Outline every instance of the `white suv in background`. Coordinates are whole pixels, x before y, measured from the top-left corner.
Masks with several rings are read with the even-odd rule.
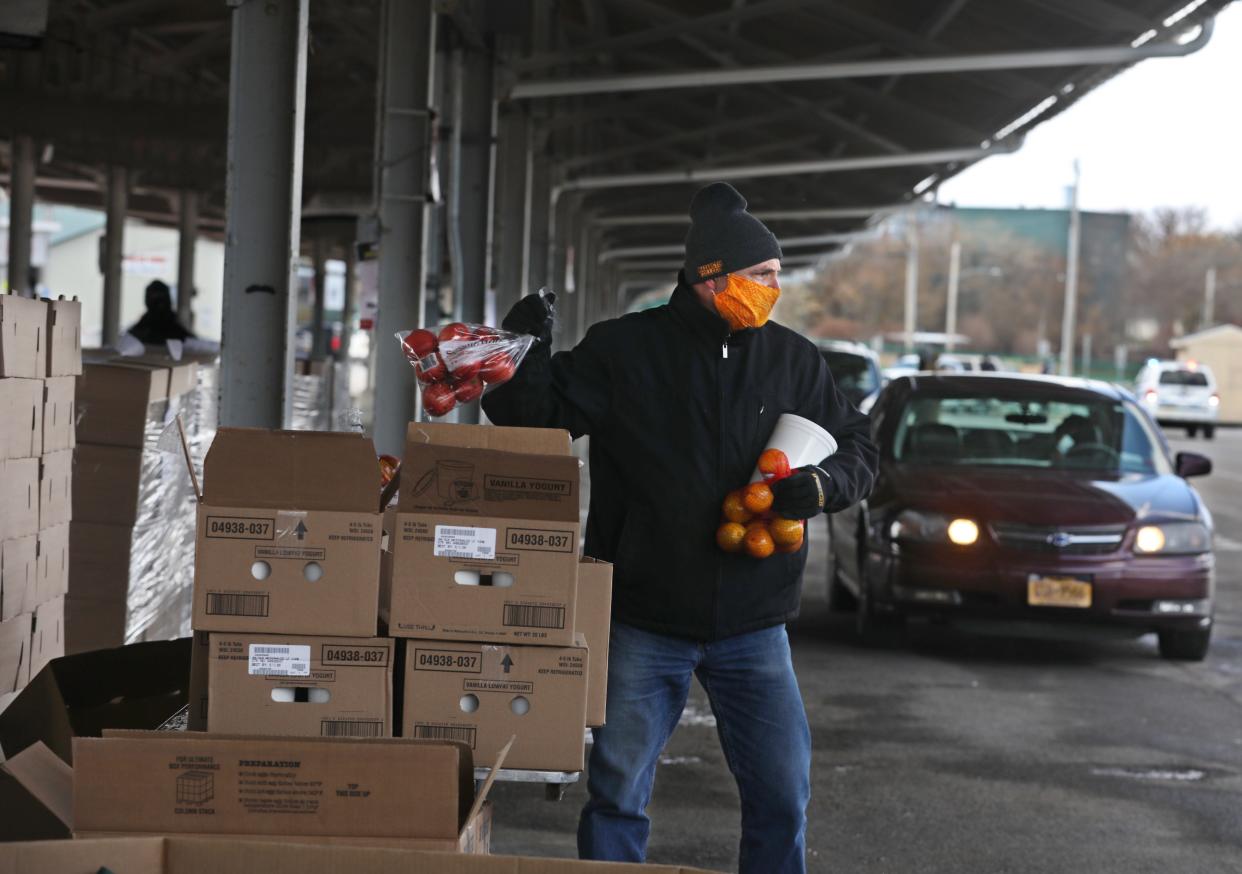
[[[1219,397],[1215,377],[1209,367],[1192,361],[1173,361],[1152,359],[1140,371],[1136,380],[1136,395],[1147,411],[1162,426],[1185,427],[1188,436],[1194,437],[1200,428],[1207,439],[1213,438],[1219,407]]]

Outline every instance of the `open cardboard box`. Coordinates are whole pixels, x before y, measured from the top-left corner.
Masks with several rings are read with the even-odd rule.
[[[101,840],[50,841],[0,844],[0,874],[94,874],[103,868],[123,874],[339,874],[343,872],[365,872],[369,874],[608,874],[711,874],[700,869],[671,865],[645,865],[502,856],[462,855],[414,850],[360,848],[348,846],[307,846],[290,840],[280,843],[259,843],[248,840],[221,841],[184,837],[154,837]]]
[[[223,428],[218,431],[204,462],[204,489],[198,511],[194,590],[193,625],[196,631],[240,631],[283,634],[313,634],[371,637],[377,633],[381,524],[376,491],[378,476],[373,441],[358,434]]]
[[[496,775],[494,769],[476,795],[471,753],[463,744],[403,740],[275,737],[174,732],[105,732],[104,737],[75,740],[73,827],[76,836],[189,833],[233,838],[450,850],[486,854],[490,839],[490,808],[486,798]]]
[[[7,760],[0,761],[0,841],[67,839],[72,834],[72,769],[41,743],[35,743]]]
[[[393,517],[389,540],[392,562],[391,579],[387,583],[389,633],[401,637],[573,646],[579,539],[579,464],[570,451],[569,433],[561,430],[411,422],[408,428],[397,514]]]
[[[72,739],[79,736],[98,736],[104,728],[148,729],[157,727],[187,703],[186,685],[189,672],[190,638],[173,641],[147,642],[56,659],[39,672],[0,715],[0,751],[10,756],[40,740],[66,763],[72,763]]]

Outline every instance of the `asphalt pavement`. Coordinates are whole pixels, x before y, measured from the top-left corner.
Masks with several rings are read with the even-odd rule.
[[[914,625],[890,647],[866,648],[855,639],[850,615],[829,614],[825,604],[825,537],[822,522],[814,527],[801,618],[789,628],[813,737],[813,801],[809,811],[808,870],[818,872],[1225,872],[1242,868],[1242,430],[1219,430],[1213,442],[1172,436],[1174,449],[1207,453],[1215,463],[1214,475],[1195,481],[1216,518],[1218,577],[1215,630],[1210,654],[1203,663],[1173,663],[1159,658],[1154,637],[1092,641],[982,637],[944,626]],[[705,693],[696,686],[656,778],[649,860],[735,871],[740,814],[736,791],[722,756]],[[493,852],[572,857],[577,816],[586,794],[581,782],[559,802],[544,801],[541,787],[517,784],[497,786]]]

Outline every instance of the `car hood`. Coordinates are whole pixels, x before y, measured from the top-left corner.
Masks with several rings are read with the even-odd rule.
[[[1004,470],[958,467],[939,469],[929,466],[895,465],[886,470],[886,481],[876,493],[895,508],[908,508],[1029,525],[1068,525],[1097,526],[1127,524],[1140,520],[1197,518],[1200,506],[1191,488],[1180,478],[1170,475],[1123,474],[1100,479],[1080,472]]]

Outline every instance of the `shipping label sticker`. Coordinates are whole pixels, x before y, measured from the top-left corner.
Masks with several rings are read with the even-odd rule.
[[[435,538],[433,548],[434,557],[443,557],[491,561],[495,558],[497,528],[451,526],[437,525],[435,529]]]
[[[285,645],[251,644],[249,650],[248,671],[249,675],[299,677],[308,677],[311,646],[298,644]]]
[[[206,538],[213,539],[274,540],[274,519],[267,518],[208,516],[206,523]]]

